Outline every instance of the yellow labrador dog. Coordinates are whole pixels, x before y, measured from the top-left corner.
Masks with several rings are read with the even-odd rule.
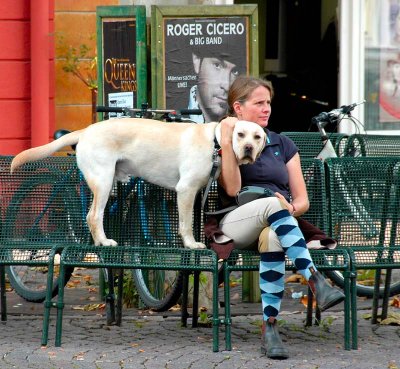
[[[93,202],[87,216],[87,220],[95,245],[116,245],[115,241],[106,237],[103,226],[103,213],[114,181],[128,181],[130,176],[140,177],[152,183],[176,191],[179,216],[179,231],[185,247],[193,249],[206,247],[201,243],[195,241],[192,228],[192,214],[195,197],[199,190],[207,184],[213,164],[214,137],[219,143],[220,135],[220,125],[216,123],[201,124],[185,123],[166,123],[153,120],[136,118],[125,118],[108,120],[91,125],[84,129],[70,133],[48,144],[23,151],[14,158],[11,165],[11,173],[25,163],[45,158],[66,146],[77,144],[76,152],[77,164],[93,193]],[[239,120],[235,125],[233,139],[233,148],[239,164],[253,163],[261,152],[265,144],[266,136],[262,128],[254,123]]]

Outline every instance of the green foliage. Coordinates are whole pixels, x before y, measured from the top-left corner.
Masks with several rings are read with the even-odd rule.
[[[88,45],[82,44],[77,47],[67,44],[62,34],[58,39],[57,49],[58,55],[63,61],[62,69],[67,73],[71,73],[78,78],[91,90],[97,90],[97,56],[90,56],[91,52],[92,51]]]
[[[123,301],[124,305],[128,308],[133,307],[137,307],[138,305],[139,300],[139,296],[135,286],[132,274],[132,271],[124,271],[123,288]]]
[[[123,279],[123,305],[127,308],[138,307],[139,301],[139,295],[133,280],[132,271],[128,270],[124,270]],[[114,281],[114,285],[115,289],[114,292],[117,296],[117,290],[118,278],[119,274],[118,270],[113,270]],[[106,280],[105,289],[105,294],[109,293],[108,292],[108,285]]]
[[[364,270],[358,270],[357,273],[357,283],[367,286],[374,286],[375,282],[375,272],[377,271],[373,270],[366,269]]]
[[[320,323],[321,328],[326,332],[329,332],[329,330],[333,323],[336,319],[335,317],[331,316],[327,316],[321,320]]]

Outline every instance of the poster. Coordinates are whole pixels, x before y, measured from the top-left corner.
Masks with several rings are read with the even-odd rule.
[[[400,129],[400,0],[388,0],[376,1],[368,2],[367,10],[369,15],[378,14],[378,17],[372,17],[366,25],[365,52],[365,95],[367,102],[365,106],[365,131],[391,131]]]
[[[112,18],[103,19],[102,27],[103,47],[102,67],[103,73],[103,98],[105,103],[110,101],[109,94],[124,93],[130,93],[132,104],[135,100],[135,96],[137,91],[136,64],[136,27],[135,20],[130,19]],[[128,106],[133,108],[135,106]]]
[[[227,112],[227,94],[230,84],[241,74],[249,74],[249,46],[248,17],[241,16],[225,17],[196,18],[192,17],[182,18],[164,18],[164,46],[165,107],[169,109],[178,109],[186,108],[202,110],[203,116],[191,116],[190,118],[199,123],[217,121]]]
[[[381,19],[381,45],[385,46],[380,49],[380,83],[379,87],[380,107],[379,122],[392,122],[400,120],[400,54],[399,50],[400,42],[400,1],[396,0],[389,1],[385,0],[381,5],[382,16]]]
[[[380,98],[380,115],[379,122],[392,122],[400,120],[400,54],[398,51],[386,50],[381,50],[380,73],[380,90],[379,94]]]
[[[133,92],[123,92],[119,93],[109,93],[108,96],[108,106],[111,107],[122,107],[133,108],[134,106],[134,97]],[[112,112],[108,113],[109,118],[115,117],[119,117],[123,115],[123,113],[115,113]]]

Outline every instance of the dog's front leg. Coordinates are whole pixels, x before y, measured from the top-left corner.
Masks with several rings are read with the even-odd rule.
[[[182,238],[184,246],[191,249],[202,249],[207,247],[201,242],[196,242],[193,235],[193,230],[192,221],[194,202],[197,191],[196,191],[186,189],[184,190],[177,191],[177,198],[179,217],[179,232]]]

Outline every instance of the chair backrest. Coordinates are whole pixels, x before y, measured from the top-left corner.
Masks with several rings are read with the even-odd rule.
[[[23,165],[12,174],[10,172],[11,157],[0,157],[0,206],[2,225],[0,238],[3,242],[9,240],[29,244],[29,242],[39,241],[47,243],[64,242],[90,243],[90,235],[86,222],[86,215],[91,195],[76,165],[76,159],[72,157],[53,157]]]
[[[367,134],[352,134],[348,139],[346,143],[345,150],[345,156],[376,156],[380,157],[395,156],[400,156],[400,136],[396,136]]]
[[[398,243],[400,234],[398,230],[398,213],[400,208],[399,197],[399,186],[400,158],[390,157],[385,158],[371,157],[344,158],[331,158],[326,161],[328,197],[330,220],[330,234],[339,241],[339,246],[380,246]]]
[[[302,159],[309,158],[315,158],[320,152],[324,148],[324,143],[319,132],[291,132],[281,132],[281,134],[286,136],[293,140],[299,150],[300,155]],[[342,156],[345,146],[348,135],[339,133],[327,133],[338,156]]]

